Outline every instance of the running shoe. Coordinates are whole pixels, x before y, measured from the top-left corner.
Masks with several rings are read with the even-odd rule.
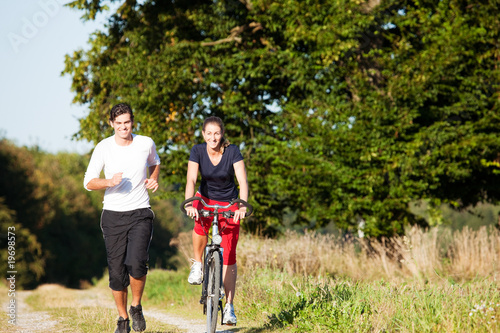
[[[129,313],[132,318],[133,322],[132,327],[136,332],[141,332],[145,330],[146,328],[146,324],[145,319],[143,315],[142,308],[140,304],[136,306],[135,307],[131,305],[130,308]]]
[[[203,278],[202,269],[202,263],[194,260],[195,259],[190,259],[193,263],[191,267],[191,270],[188,278],[188,282],[193,285],[200,285],[202,282],[202,276]]]
[[[129,319],[124,319],[124,318],[120,316],[117,322],[117,327],[115,331],[115,333],[128,333],[131,331],[129,323]]]
[[[237,321],[237,319],[234,312],[234,308],[233,304],[226,303],[224,310],[223,317],[223,325],[236,325]]]

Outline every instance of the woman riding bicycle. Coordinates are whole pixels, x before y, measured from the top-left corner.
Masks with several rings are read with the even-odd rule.
[[[196,195],[209,204],[227,205],[232,200],[238,197],[243,200],[248,201],[248,188],[247,177],[243,158],[238,147],[228,142],[224,137],[224,124],[220,118],[212,116],[204,121],[202,131],[205,143],[193,146],[189,159],[185,192],[185,199],[193,198],[199,170],[201,174],[201,184]],[[237,274],[236,255],[236,248],[238,240],[240,227],[239,222],[245,217],[246,207],[235,204],[228,209],[234,212],[234,217],[227,219],[223,217],[220,220],[220,229],[222,238],[223,258],[223,280],[226,297],[226,305],[224,309],[224,324],[235,325],[237,320],[234,311],[233,301],[235,292]],[[193,240],[194,259],[188,280],[189,284],[202,284],[202,255],[207,242],[207,237],[211,222],[211,218],[200,217],[198,211],[201,207],[200,201],[195,201],[192,205],[186,206],[186,214],[196,220],[192,236]],[[239,191],[234,179],[236,175]]]

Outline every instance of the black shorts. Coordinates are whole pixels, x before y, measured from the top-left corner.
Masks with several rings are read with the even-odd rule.
[[[103,210],[101,217],[101,227],[103,234],[107,255],[107,259],[109,274],[109,287],[113,290],[120,291],[128,287],[130,280],[129,276],[136,278],[140,278],[148,273],[149,248],[153,233],[153,227],[154,213],[149,207],[135,210],[123,212],[119,212],[107,210]]]

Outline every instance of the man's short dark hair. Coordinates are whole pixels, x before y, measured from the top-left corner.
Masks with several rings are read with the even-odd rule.
[[[109,120],[112,122],[119,116],[123,114],[130,114],[130,118],[132,122],[134,118],[133,112],[131,108],[128,104],[124,103],[120,103],[113,106],[113,107],[110,111],[110,115]]]

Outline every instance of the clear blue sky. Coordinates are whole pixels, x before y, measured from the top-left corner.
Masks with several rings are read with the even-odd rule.
[[[25,0],[21,1],[0,1],[0,8],[0,114],[0,138],[7,138],[19,146],[39,146],[45,151],[53,153],[64,151],[82,153],[88,152],[94,146],[89,142],[71,140],[71,136],[79,130],[78,119],[86,115],[87,111],[86,107],[72,104],[74,94],[71,90],[71,77],[59,75],[64,68],[64,56],[80,48],[88,49],[88,40],[92,32],[103,27],[105,18],[102,14],[95,22],[83,22],[80,18],[83,12],[62,6],[70,0]]]

